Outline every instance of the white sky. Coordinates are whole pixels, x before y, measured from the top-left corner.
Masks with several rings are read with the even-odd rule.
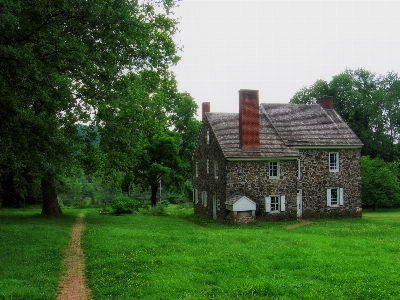
[[[257,1],[199,0],[183,0],[175,10],[175,16],[180,18],[179,32],[175,39],[183,48],[180,61],[172,70],[176,75],[179,91],[191,93],[199,107],[198,116],[201,116],[201,102],[211,102],[211,112],[238,112],[238,89],[254,89],[259,90],[260,103],[288,103],[293,95],[304,86],[308,87],[319,79],[329,81],[347,68],[354,70],[360,67],[378,74],[386,74],[389,70],[400,74],[400,1],[275,1],[261,0]]]

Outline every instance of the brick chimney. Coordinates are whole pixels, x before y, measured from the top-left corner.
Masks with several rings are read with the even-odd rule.
[[[323,96],[317,99],[317,104],[319,104],[325,109],[333,109],[333,106],[334,100],[333,96]]]
[[[205,117],[205,113],[210,112],[210,102],[203,102],[202,105],[202,119],[203,121]]]
[[[260,148],[260,124],[259,103],[259,99],[258,90],[252,90],[240,89],[239,92],[239,139],[240,147],[245,150],[256,150]]]

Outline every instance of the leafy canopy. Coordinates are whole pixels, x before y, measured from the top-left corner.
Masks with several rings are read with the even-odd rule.
[[[126,85],[125,78],[146,71],[161,76],[170,66],[178,61],[177,48],[172,38],[177,29],[177,22],[164,12],[174,7],[174,1],[162,1],[96,0],[92,1],[80,0],[63,1],[59,0],[16,1],[0,0],[0,114],[0,191],[2,198],[9,198],[12,204],[29,194],[29,184],[38,180],[42,182],[42,194],[52,198],[43,200],[47,207],[43,213],[58,213],[55,185],[59,174],[65,173],[76,162],[77,154],[87,142],[76,134],[77,124],[90,122],[96,115],[96,124],[104,125],[109,122],[107,111],[119,112],[124,110],[119,91]],[[7,181],[20,183],[8,186]],[[131,89],[135,90],[136,86],[132,84]],[[45,192],[44,188],[53,190]]]

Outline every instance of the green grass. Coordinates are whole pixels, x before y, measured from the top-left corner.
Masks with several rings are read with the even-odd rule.
[[[333,219],[313,220],[311,224],[292,229],[286,228],[298,221],[278,222],[256,222],[250,225],[231,226],[199,216],[193,215],[191,209],[171,205],[167,209],[171,216],[158,216],[137,214],[116,216],[112,215],[100,215],[97,210],[85,209],[85,229],[82,243],[86,257],[86,272],[94,299],[353,299],[400,299],[400,210],[365,212],[362,219]],[[55,299],[61,270],[62,250],[66,244],[75,218],[83,210],[65,209],[61,218],[44,218],[39,215],[40,210],[25,209],[14,210],[0,209],[0,299]]]
[[[68,240],[72,224],[75,220],[74,212],[56,218],[52,217],[44,217],[40,215],[40,209],[0,209],[0,299],[55,299],[61,267],[62,257],[62,250]]]
[[[259,222],[246,226],[229,226],[181,211],[171,206],[172,216],[145,216],[141,215],[107,216],[89,213],[86,218],[87,222],[83,245],[85,249],[89,282],[95,299],[304,299],[400,299],[400,211],[365,213],[363,219],[336,219],[314,220],[312,224],[292,229],[286,228],[297,221],[272,223]],[[179,213],[180,217],[173,216]]]

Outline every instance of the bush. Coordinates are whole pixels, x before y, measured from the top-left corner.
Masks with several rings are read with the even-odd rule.
[[[154,215],[167,215],[167,213],[164,205],[160,203],[157,204],[157,205],[152,208],[151,213]]]
[[[111,204],[112,209],[113,209],[115,214],[130,214],[134,211],[139,211],[139,208],[140,204],[138,201],[134,200],[127,196],[117,196]]]
[[[142,209],[146,211],[149,211],[150,207],[151,206],[149,201],[147,200],[143,201],[143,202],[141,206]]]
[[[161,204],[165,207],[169,207],[167,206],[171,203],[167,200],[161,200]]]

